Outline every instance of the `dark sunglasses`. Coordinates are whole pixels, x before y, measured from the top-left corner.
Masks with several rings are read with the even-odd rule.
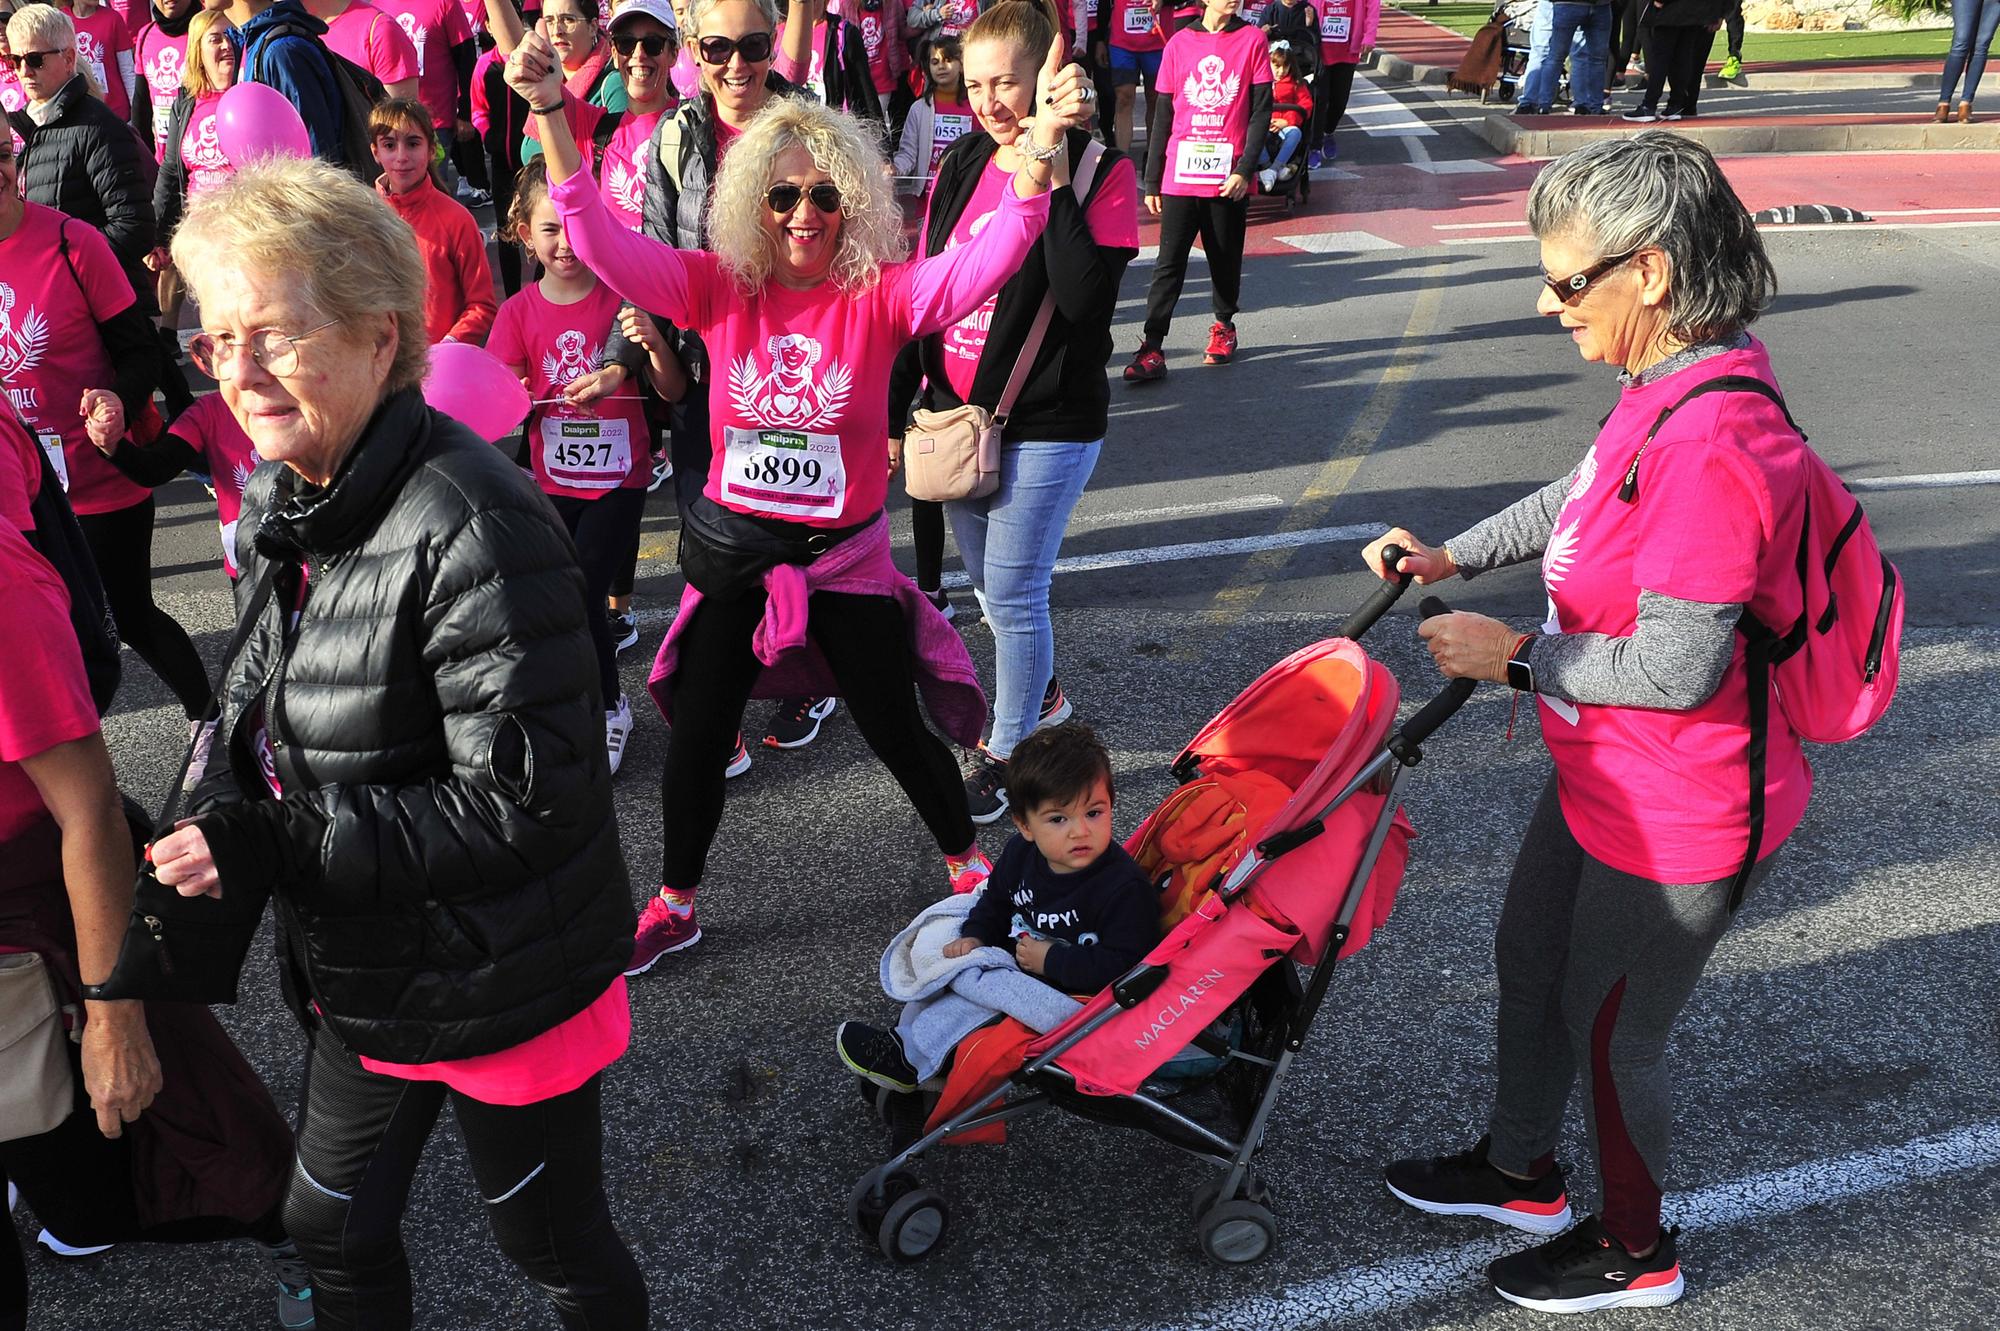
[[[1556,279],[1543,274],[1542,280],[1554,296],[1564,305],[1575,305],[1593,285],[1616,268],[1636,256],[1639,250],[1635,249],[1624,254],[1605,258],[1585,269],[1566,278]]]
[[[614,50],[619,56],[629,57],[637,50],[642,49],[649,58],[659,58],[671,47],[672,39],[663,34],[651,34],[640,36],[628,33],[614,34],[611,39]]]
[[[32,70],[40,70],[46,60],[62,53],[51,50],[49,51],[31,51],[23,53],[12,53],[0,57],[9,67],[17,71],[24,66]]]
[[[792,182],[781,182],[770,187],[765,197],[768,207],[776,214],[785,215],[795,210],[802,196],[810,199],[815,209],[826,216],[840,213],[842,199],[838,186],[829,182],[823,182],[806,188]]]
[[[718,66],[727,64],[733,54],[740,54],[746,63],[760,63],[770,59],[773,51],[773,34],[767,31],[748,34],[739,39],[715,36],[701,38],[698,43],[699,54],[705,63]]]

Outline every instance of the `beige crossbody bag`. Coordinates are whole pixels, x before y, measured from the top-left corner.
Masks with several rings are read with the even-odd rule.
[[[63,1011],[44,959],[36,952],[0,953],[0,1140],[14,1140],[49,1132],[68,1118],[73,1106],[73,1086]]]

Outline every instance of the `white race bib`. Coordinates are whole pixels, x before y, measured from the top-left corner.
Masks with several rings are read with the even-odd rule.
[[[750,429],[725,426],[726,455],[719,494],[725,503],[782,517],[830,518],[839,516],[844,503],[845,473],[838,436],[788,429]]]
[[[620,487],[631,470],[632,455],[629,421],[621,419],[604,420],[551,415],[543,418],[540,425],[544,470],[551,481],[566,488],[585,490],[608,490]]]
[[[1219,186],[1227,181],[1234,162],[1234,152],[1230,144],[1184,140],[1177,146],[1175,173],[1176,182],[1183,184],[1211,184]]]
[[[1351,16],[1337,16],[1329,14],[1323,18],[1321,31],[1324,40],[1332,42],[1346,42],[1350,36],[1352,25]]]
[[[70,485],[70,478],[61,436],[53,432],[38,432],[37,438],[43,452],[48,458],[62,489],[67,492]]]
[[[1154,26],[1154,14],[1150,5],[1134,3],[1124,11],[1123,30],[1126,35],[1138,36],[1150,33]]]

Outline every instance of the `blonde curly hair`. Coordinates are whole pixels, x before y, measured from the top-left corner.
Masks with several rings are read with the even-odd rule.
[[[879,281],[883,267],[907,256],[907,241],[888,166],[877,133],[853,117],[798,96],[774,98],[735,142],[720,168],[709,206],[710,245],[745,296],[755,295],[768,281],[776,260],[776,242],[762,221],[768,210],[765,196],[773,181],[778,160],[792,147],[803,147],[841,192],[841,220],[830,278],[836,287],[849,292],[866,291]]]

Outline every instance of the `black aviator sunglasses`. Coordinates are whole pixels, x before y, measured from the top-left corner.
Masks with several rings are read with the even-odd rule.
[[[702,37],[696,45],[704,63],[719,66],[727,64],[733,54],[740,54],[747,63],[759,63],[770,59],[773,51],[773,34],[767,31],[747,34],[738,39],[716,36]]]
[[[781,182],[770,187],[765,197],[768,207],[776,214],[783,215],[791,213],[797,206],[802,196],[807,197],[820,213],[827,215],[839,214],[841,207],[841,195],[839,187],[829,182],[822,182],[807,188],[791,182]]]

